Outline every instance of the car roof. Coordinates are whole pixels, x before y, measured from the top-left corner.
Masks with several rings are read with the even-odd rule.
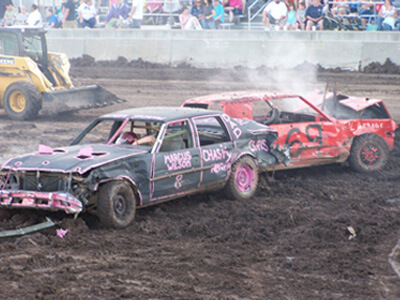
[[[121,119],[132,118],[140,120],[157,120],[165,122],[191,117],[200,116],[212,115],[217,114],[221,114],[220,112],[202,109],[193,108],[175,107],[158,106],[156,107],[146,107],[134,108],[118,111],[101,116],[100,118],[108,119],[112,118]]]
[[[189,99],[184,102],[186,104],[194,103],[201,104],[211,104],[224,101],[230,101],[234,100],[238,103],[243,102],[254,102],[262,100],[271,99],[285,98],[300,97],[299,95],[295,94],[279,92],[280,91],[236,91],[232,92],[227,92],[215,94],[208,95]]]

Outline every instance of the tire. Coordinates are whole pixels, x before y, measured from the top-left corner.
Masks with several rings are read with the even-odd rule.
[[[367,134],[355,138],[352,145],[350,152],[349,163],[352,169],[358,172],[369,172],[380,171],[384,167],[388,160],[389,150],[387,145],[383,139],[379,136],[375,134]]]
[[[251,198],[255,193],[257,188],[258,182],[258,169],[256,164],[252,158],[247,156],[242,158],[233,165],[231,174],[228,180],[227,184],[225,188],[225,193],[231,198],[239,200],[246,200]]]
[[[100,189],[99,192],[97,207],[97,213],[101,222],[105,227],[112,228],[124,228],[130,225],[134,219],[136,207],[136,198],[134,193],[129,184],[123,181],[115,181],[104,184]]]
[[[41,96],[39,92],[36,87],[31,84],[27,82],[20,81],[12,84],[7,88],[4,94],[3,105],[8,116],[15,120],[27,120],[35,118],[38,114],[41,108]]]

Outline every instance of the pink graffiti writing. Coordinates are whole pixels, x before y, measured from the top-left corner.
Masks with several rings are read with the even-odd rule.
[[[205,162],[212,161],[224,160],[227,162],[231,159],[232,155],[226,148],[216,148],[212,149],[203,149],[202,152],[202,156]]]
[[[211,173],[228,172],[230,169],[230,165],[225,163],[218,163],[214,164],[211,170]]]
[[[227,123],[228,123],[232,130],[232,131],[236,138],[239,138],[241,136],[242,132],[240,128],[238,127],[237,123],[234,122],[228,115],[224,114],[222,115],[224,119]]]
[[[269,151],[269,148],[267,144],[266,145],[266,140],[261,140],[257,141],[251,140],[249,143],[249,145],[250,151],[254,152],[261,151]]]
[[[164,161],[167,166],[168,170],[169,171],[173,171],[192,167],[191,162],[191,155],[189,151],[184,151],[186,152],[175,153],[169,154],[164,156]]]
[[[176,176],[176,181],[174,185],[175,189],[180,189],[182,186],[182,182],[181,182],[183,177],[182,173],[181,175]]]

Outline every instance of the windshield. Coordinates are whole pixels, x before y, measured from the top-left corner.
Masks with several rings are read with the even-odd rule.
[[[36,62],[44,63],[43,60],[43,56],[42,39],[41,35],[33,35],[26,32],[25,32],[23,36],[23,40],[24,54],[25,55],[29,57]]]
[[[148,121],[125,119],[126,120],[104,119],[100,119],[90,125],[72,144],[115,144],[130,145],[137,144],[135,142],[145,137],[154,137],[153,141],[156,140],[159,132],[163,123],[155,121]],[[146,142],[139,145],[149,146]]]
[[[276,106],[281,112],[296,113],[300,113],[318,115],[320,114],[312,108],[306,103],[301,99],[297,97],[291,97],[289,98],[283,98],[275,99],[271,100],[271,101],[275,107]]]

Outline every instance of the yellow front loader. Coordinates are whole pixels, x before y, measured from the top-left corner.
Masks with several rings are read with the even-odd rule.
[[[56,114],[62,112],[105,106],[124,101],[99,86],[74,87],[69,76],[70,64],[66,54],[48,53],[45,35],[46,31],[40,28],[18,27],[11,27],[7,28],[0,28],[0,104],[5,110],[9,117],[16,120],[34,119],[40,111],[45,113]]]

